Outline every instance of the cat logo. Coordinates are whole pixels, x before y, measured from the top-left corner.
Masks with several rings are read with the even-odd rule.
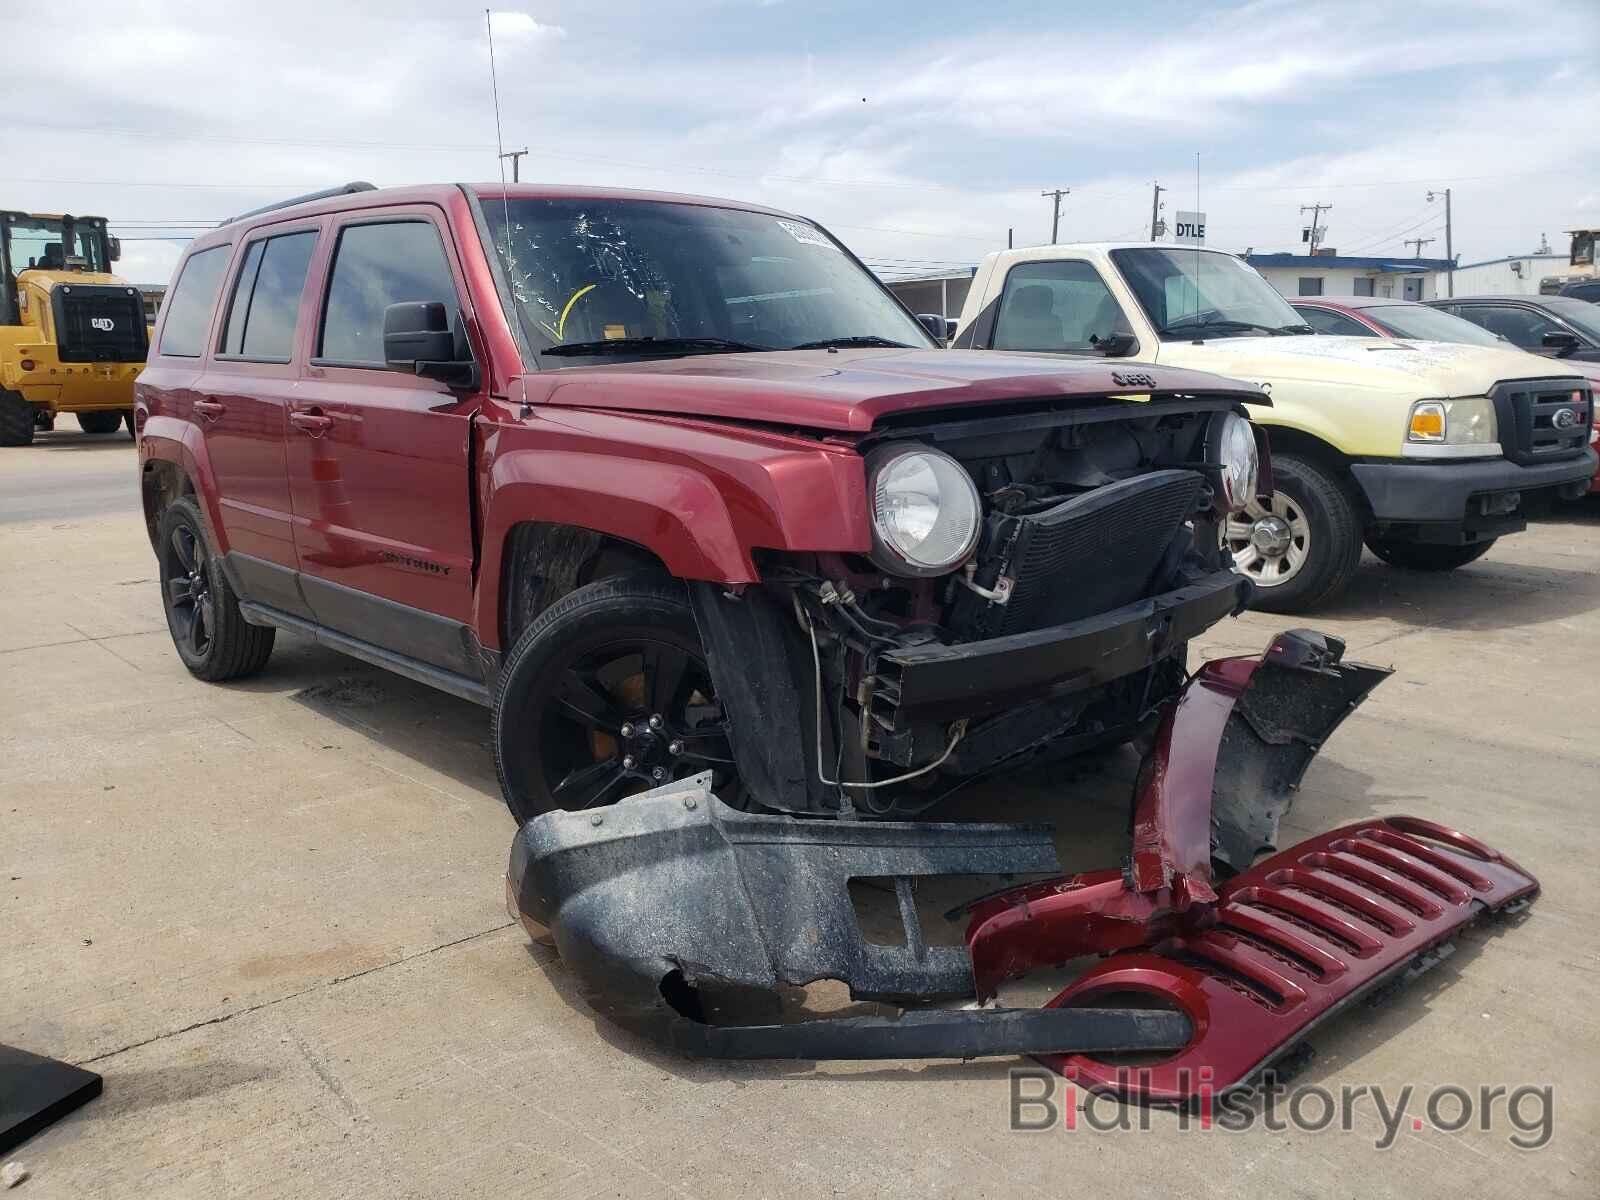
[[[115,331],[115,323],[110,317],[93,317],[90,321],[91,327],[99,331],[109,333]]]

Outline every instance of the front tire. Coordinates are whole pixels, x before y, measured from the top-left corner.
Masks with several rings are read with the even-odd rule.
[[[1233,555],[1235,568],[1258,585],[1251,608],[1280,613],[1304,612],[1330,601],[1347,587],[1359,564],[1362,545],[1362,523],[1351,493],[1337,476],[1313,459],[1286,453],[1273,455],[1272,466],[1275,491],[1268,505],[1253,500],[1245,512],[1229,519],[1224,530],[1225,544]]]
[[[218,682],[245,677],[261,670],[272,652],[276,630],[252,625],[244,619],[217,557],[209,549],[199,508],[193,499],[187,496],[174,501],[161,516],[157,542],[163,605],[176,650],[187,669],[199,679]]]
[[[19,447],[32,445],[36,424],[35,409],[22,396],[0,388],[0,447]]]
[[[120,410],[107,411],[81,412],[76,414],[76,420],[83,432],[96,435],[115,433],[122,425],[123,415]]]
[[[1491,538],[1477,543],[1456,546],[1408,542],[1388,542],[1377,539],[1369,539],[1366,544],[1375,555],[1390,565],[1411,570],[1429,572],[1446,572],[1468,564],[1485,555],[1497,539]]]
[[[742,806],[744,792],[734,767],[726,717],[716,699],[698,629],[682,583],[647,573],[607,578],[574,590],[538,616],[518,639],[501,672],[493,707],[493,734],[497,771],[506,803],[520,824],[549,811],[604,807],[634,794],[710,769],[714,788],[723,801]]]

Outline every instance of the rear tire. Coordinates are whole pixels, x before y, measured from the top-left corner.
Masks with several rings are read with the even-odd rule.
[[[176,499],[162,514],[158,529],[157,548],[163,604],[174,645],[186,668],[199,679],[218,682],[245,677],[261,670],[271,654],[276,630],[252,625],[245,621],[219,561],[208,545],[199,508],[191,497]]]
[[[136,437],[135,420],[134,410],[127,409],[122,411],[122,418],[125,423],[126,429],[130,437]]]
[[[1388,542],[1370,538],[1366,544],[1375,555],[1392,566],[1423,572],[1446,572],[1468,564],[1484,556],[1498,539],[1491,539],[1467,545],[1454,546],[1422,543]]]
[[[7,447],[29,446],[33,442],[36,420],[34,407],[16,393],[0,388],[0,446]]]
[[[99,435],[114,433],[121,427],[123,416],[120,410],[105,411],[81,412],[76,414],[77,423],[85,433]]]
[[[1347,587],[1359,564],[1362,545],[1362,523],[1355,501],[1341,479],[1314,459],[1287,453],[1273,455],[1272,466],[1275,491],[1271,507],[1229,519],[1225,532],[1228,546],[1234,552],[1236,568],[1258,585],[1250,606],[1258,610],[1283,613],[1302,613],[1332,600]],[[1282,522],[1290,547],[1276,557],[1265,555],[1250,540],[1254,525],[1271,518]]]

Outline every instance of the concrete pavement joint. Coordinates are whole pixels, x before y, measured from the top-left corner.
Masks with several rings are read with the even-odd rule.
[[[317,991],[324,990],[485,937],[512,927],[517,922],[508,921],[484,930],[343,976],[317,983],[289,994],[218,1016],[194,1022],[183,1027],[154,1035],[76,1062],[77,1066],[88,1066],[130,1051],[204,1027],[222,1024],[298,998]]]

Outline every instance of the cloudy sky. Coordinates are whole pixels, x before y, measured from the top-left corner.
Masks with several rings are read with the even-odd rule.
[[[1147,233],[1153,180],[1170,189],[1167,215],[1195,204],[1208,213],[1210,245],[1273,251],[1298,247],[1302,203],[1329,202],[1327,243],[1346,253],[1408,254],[1405,238],[1436,237],[1423,253],[1443,256],[1443,205],[1426,192],[1453,188],[1456,248],[1464,262],[1528,251],[1576,223],[1600,224],[1600,167],[1593,136],[1600,105],[1600,5],[1593,0],[1413,0],[1381,2],[1121,3],[778,0],[552,0],[494,13],[504,144],[529,149],[522,178],[687,191],[760,201],[811,215],[888,273],[974,262],[1014,230],[1018,245],[1049,240],[1047,188],[1066,187],[1061,240],[1132,238]],[[40,53],[8,53],[0,207],[105,214],[125,240],[124,273],[139,282],[166,281],[186,231],[283,196],[357,178],[384,184],[496,178],[494,119],[482,7],[453,1],[116,3],[34,5],[10,36]]]

